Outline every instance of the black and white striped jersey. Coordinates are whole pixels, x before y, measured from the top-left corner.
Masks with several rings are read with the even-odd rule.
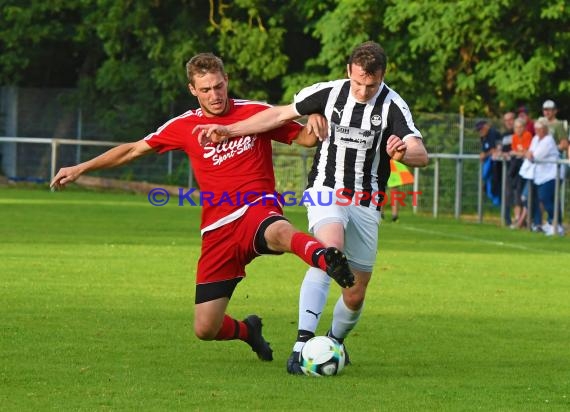
[[[350,92],[350,79],[345,79],[314,84],[300,91],[294,98],[294,105],[299,115],[307,115],[317,113],[324,115],[329,122],[329,139],[318,143],[312,168],[308,180],[308,187],[327,187],[335,189],[343,189],[344,195],[350,197],[356,192],[367,192],[374,197],[359,203],[363,206],[379,209],[390,172],[390,159],[386,151],[387,138],[393,134],[403,139],[409,136],[423,137],[415,126],[408,106],[398,94],[383,83],[376,94],[366,103],[358,103]]]

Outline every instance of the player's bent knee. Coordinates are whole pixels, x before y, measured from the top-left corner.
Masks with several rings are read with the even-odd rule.
[[[283,249],[287,248],[288,250],[291,242],[291,238],[296,231],[290,223],[285,221],[280,221],[275,224],[276,228],[272,241],[280,245]]]
[[[291,237],[295,231],[293,227],[286,218],[280,215],[275,215],[264,220],[258,228],[254,241],[256,249],[260,254],[275,253],[281,253],[289,251]]]
[[[361,308],[364,302],[365,296],[365,289],[357,288],[359,287],[355,285],[354,290],[348,290],[344,293],[343,298],[345,305],[351,310],[355,311]]]
[[[281,220],[273,223],[267,228],[264,234],[268,247],[273,250],[282,251],[289,251],[290,247],[291,239],[293,235],[296,231],[294,227],[286,220]]]
[[[354,311],[359,310],[362,306],[364,302],[364,297],[350,297],[347,301],[346,297],[344,301],[346,303],[345,304],[349,309]]]
[[[219,330],[220,326],[218,325],[216,326],[208,323],[202,322],[195,322],[194,327],[194,332],[197,338],[201,340],[214,340]]]

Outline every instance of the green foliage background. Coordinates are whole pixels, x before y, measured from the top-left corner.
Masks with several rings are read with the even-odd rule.
[[[416,111],[457,113],[462,105],[467,116],[493,116],[524,102],[537,112],[543,99],[554,98],[562,109],[559,117],[568,117],[570,104],[570,9],[564,0],[539,0],[523,5],[515,0],[499,0],[494,2],[425,0],[379,2],[371,0],[293,0],[286,2],[271,0],[200,1],[196,0],[80,0],[71,2],[62,0],[0,0],[0,84],[30,87],[77,87],[76,100],[91,111],[116,139],[139,137],[168,118],[194,105],[185,86],[184,63],[195,53],[211,50],[224,58],[231,80],[231,95],[264,100],[276,103],[289,101],[294,93],[310,83],[345,76],[345,58],[356,44],[369,39],[379,41],[386,49],[389,59],[387,82],[400,93]]]

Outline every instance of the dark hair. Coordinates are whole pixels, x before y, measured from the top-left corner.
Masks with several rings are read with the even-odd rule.
[[[194,85],[194,75],[204,75],[208,73],[215,73],[220,72],[225,75],[225,72],[223,62],[220,58],[211,53],[200,53],[191,58],[186,64],[186,70],[187,76],[191,84]]]
[[[365,72],[370,75],[374,74],[380,70],[385,73],[387,62],[387,58],[383,48],[378,43],[371,41],[367,41],[356,47],[353,51],[348,60],[348,65],[354,64],[362,67]]]

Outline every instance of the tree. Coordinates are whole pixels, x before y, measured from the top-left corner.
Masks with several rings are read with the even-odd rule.
[[[372,39],[377,40],[379,36],[381,28],[378,24],[379,19],[383,14],[383,5],[373,1],[366,0],[342,1],[331,2],[329,7],[316,16],[307,10],[305,18],[310,21],[311,17],[316,19],[315,23],[307,25],[307,31],[318,40],[321,46],[319,54],[308,60],[303,70],[287,76],[284,82],[286,87],[285,96],[288,101],[300,88],[315,82],[346,77],[346,61],[353,47],[364,41]]]
[[[113,131],[113,136],[122,139],[132,139],[159,125],[174,114],[178,104],[186,109],[190,100],[184,66],[189,57],[198,52],[210,50],[213,41],[202,35],[207,26],[208,9],[198,1],[155,1],[150,4],[125,0],[99,0],[96,7],[85,8],[81,40],[85,42],[97,42],[104,52],[95,66],[95,70],[80,80],[81,99],[94,107],[99,120]]]
[[[289,97],[301,87],[316,81],[344,76],[346,57],[354,45],[368,39],[379,41],[387,51],[389,62],[387,77],[391,85],[404,95],[417,110],[433,112],[442,111],[457,112],[462,105],[468,115],[496,115],[523,102],[534,103],[535,111],[546,97],[554,98],[561,103],[561,107],[570,107],[570,81],[567,74],[570,66],[570,10],[563,0],[551,1],[540,0],[521,6],[520,2],[509,0],[482,3],[475,0],[447,1],[395,0],[385,5],[372,0],[340,0],[321,14],[310,33],[321,42],[321,53],[306,62],[305,71],[288,75],[285,80],[286,93]]]
[[[0,42],[4,51],[0,56],[0,83],[36,87],[77,87],[76,102],[85,108],[86,121],[95,121],[113,137],[119,140],[137,137],[163,122],[175,109],[179,102],[184,101],[185,109],[191,99],[187,90],[184,66],[187,59],[196,52],[212,50],[215,41],[204,34],[208,25],[208,6],[197,0],[176,1],[158,0],[148,3],[125,0],[86,0],[74,2],[55,0],[29,0],[26,5],[21,2],[0,5]]]
[[[387,9],[382,23],[391,31],[387,39],[387,47],[396,47],[392,54],[396,70],[395,78],[402,82],[407,95],[420,92],[415,102],[418,108],[431,111],[456,110],[459,105],[464,105],[468,114],[496,114],[513,107],[520,101],[533,102],[535,109],[542,101],[543,95],[556,96],[570,104],[570,82],[567,75],[570,61],[570,11],[563,0],[527,2],[523,8],[518,1],[504,0],[493,2],[481,2],[473,0],[450,2],[439,0],[426,2],[421,0],[411,1],[396,0]],[[417,84],[415,79],[421,79],[421,84]]]
[[[560,115],[570,117],[570,85],[567,74],[570,66],[570,10],[563,0],[537,0],[522,6],[514,0],[498,0],[494,2],[432,0],[394,0],[388,3],[369,0],[233,0],[153,0],[145,3],[128,0],[11,0],[0,0],[0,84],[42,87],[78,87],[77,103],[90,108],[88,113],[119,139],[132,138],[162,123],[167,118],[197,104],[186,90],[184,63],[196,52],[211,51],[223,57],[230,76],[230,93],[236,96],[266,100],[273,103],[288,102],[299,89],[314,82],[344,77],[346,58],[356,44],[369,39],[380,41],[388,54],[387,82],[405,97],[415,111],[438,112],[456,112],[463,105],[467,115],[497,114],[524,101],[536,111],[544,98],[554,98],[562,109]]]
[[[25,84],[38,87],[63,86],[69,74],[74,72],[81,63],[81,58],[73,47],[73,33],[78,17],[78,3],[61,0],[14,2],[4,1],[0,4],[0,63],[0,85],[7,85]]]

